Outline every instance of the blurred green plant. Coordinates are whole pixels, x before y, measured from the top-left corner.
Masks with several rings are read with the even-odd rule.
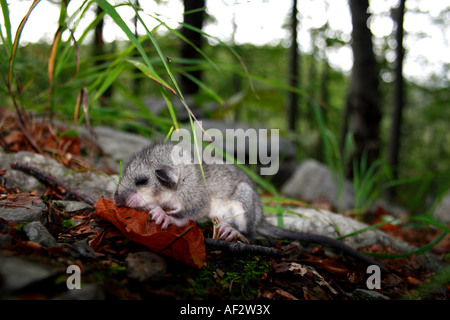
[[[412,177],[404,179],[394,179],[391,170],[385,161],[380,158],[375,160],[369,167],[367,164],[367,155],[363,154],[360,162],[353,162],[352,183],[355,201],[352,211],[361,219],[363,215],[376,199],[382,198],[383,194],[388,188],[418,181],[422,177]],[[346,178],[346,170],[351,159],[350,158],[351,151],[354,145],[352,136],[347,132],[344,144],[342,151],[335,134],[326,127],[320,108],[313,100],[311,103],[316,117],[321,137],[324,156],[325,161],[333,173],[334,182],[337,190],[338,204],[339,209],[342,210],[342,201],[344,185]]]
[[[326,103],[312,96],[305,88],[319,87],[318,83],[310,84],[309,67],[315,64],[317,73],[321,72],[318,66],[328,66],[327,59],[302,53],[302,83],[309,83],[303,88],[292,88],[286,85],[287,69],[287,52],[283,44],[261,46],[229,44],[201,30],[191,29],[202,34],[207,40],[204,47],[198,48],[173,27],[168,18],[156,12],[146,12],[126,0],[116,6],[107,1],[58,2],[59,10],[58,26],[50,45],[43,43],[20,44],[21,35],[34,8],[41,3],[37,0],[33,1],[17,30],[12,30],[8,1],[0,0],[4,22],[0,31],[0,65],[1,77],[5,85],[0,87],[0,97],[5,105],[14,105],[19,115],[32,110],[65,121],[105,124],[151,136],[162,133],[164,137],[177,127],[187,125],[178,122],[180,111],[175,104],[180,104],[191,118],[187,124],[188,128],[193,120],[187,108],[188,104],[177,84],[177,77],[193,69],[204,70],[203,80],[190,79],[199,84],[201,91],[194,99],[201,106],[213,102],[217,107],[202,110],[208,118],[225,118],[280,129],[280,133],[288,136],[299,145],[298,158],[315,155],[317,145],[321,142],[319,158],[336,170],[337,185],[342,185],[343,169],[347,152],[340,153],[337,142],[341,124],[341,110],[345,100],[348,76],[332,68],[329,69],[327,86],[328,98]],[[450,151],[449,135],[445,134],[448,110],[441,107],[449,101],[449,91],[431,84],[427,88],[407,82],[409,109],[405,116],[405,130],[400,181],[390,181],[382,159],[369,168],[362,162],[352,169],[358,174],[354,181],[358,206],[362,211],[374,197],[390,184],[400,183],[399,201],[417,211],[423,210],[426,205],[425,199],[431,195],[436,198],[450,188],[448,162]],[[93,57],[87,39],[104,15],[109,16],[129,40],[105,44],[111,53]],[[285,104],[287,91],[293,91],[302,96],[300,130],[294,133],[285,131]],[[136,95],[132,83],[135,78],[146,79],[143,83],[145,94],[160,97],[167,107],[158,113],[150,110],[144,95]],[[146,34],[137,37],[120,15],[122,7],[132,9]],[[178,41],[186,41],[201,54],[203,60],[181,61],[178,57]],[[100,106],[99,99],[110,87],[114,88],[114,95],[107,106]],[[96,5],[101,5],[103,13],[93,18],[88,18]],[[157,23],[153,29],[146,26],[144,18],[150,18]],[[257,184],[271,193],[273,189],[260,179]],[[389,84],[383,84],[386,97],[390,94]],[[346,149],[351,148],[351,141],[347,136]],[[92,19],[87,26],[81,27],[87,19]],[[313,115],[320,110],[322,119]],[[189,27],[178,21],[178,26]]]
[[[193,126],[194,116],[176,81],[178,75],[188,75],[187,71],[197,67],[205,72],[203,81],[190,77],[202,90],[195,99],[198,104],[214,101],[220,108],[204,112],[209,116],[232,119],[281,129],[281,133],[288,134],[285,129],[285,98],[288,91],[296,92],[309,103],[299,106],[303,113],[300,130],[291,135],[301,148],[299,156],[310,156],[313,145],[320,141],[324,161],[333,169],[339,199],[341,199],[346,167],[353,142],[350,136],[346,136],[342,153],[337,138],[341,123],[340,113],[345,100],[348,76],[330,68],[327,82],[329,98],[326,105],[311,96],[304,88],[294,88],[285,84],[287,72],[286,49],[282,43],[273,46],[231,45],[211,35],[180,22],[178,24],[200,33],[212,42],[199,49],[176,29],[169,26],[165,17],[155,12],[145,12],[128,1],[115,5],[103,0],[85,0],[70,14],[68,10],[69,1],[61,1],[58,26],[51,44],[39,43],[20,47],[20,38],[29,17],[40,1],[34,0],[14,34],[12,28],[7,0],[0,0],[4,29],[0,27],[0,70],[4,85],[0,89],[0,96],[6,104],[12,104],[24,127],[25,111],[33,110],[59,120],[73,119],[75,125],[85,121],[87,125],[104,123],[135,131],[147,136],[159,133],[166,137],[180,126]],[[355,211],[362,214],[385,189],[393,185],[414,186],[414,190],[406,192],[404,197],[415,201],[424,200],[430,189],[441,195],[450,187],[448,176],[449,142],[446,133],[448,112],[441,107],[449,101],[449,90],[424,88],[407,83],[417,96],[408,116],[418,121],[405,124],[412,137],[406,137],[404,156],[404,178],[393,181],[385,163],[381,159],[368,166],[364,159],[353,166],[353,188],[355,192]],[[126,36],[128,40],[111,44],[116,50],[101,56],[90,56],[86,38],[107,14]],[[288,200],[282,198],[271,184],[248,168],[242,167],[262,189],[275,196],[266,198],[265,211],[280,214],[289,210],[282,207]],[[143,97],[135,95],[131,82],[137,78],[147,79],[145,93],[160,96],[167,106],[166,113],[156,114],[150,110]],[[122,6],[132,8],[138,21],[145,31],[145,35],[137,37],[121,17],[119,11]],[[201,54],[203,60],[182,61],[177,57],[177,39],[186,42]],[[99,99],[112,85],[116,94],[107,107],[99,105]],[[181,103],[190,118],[187,125],[178,123],[176,102]],[[96,4],[104,10],[80,31],[81,25]],[[304,54],[301,58],[309,65],[328,65],[327,60]],[[229,282],[238,283],[242,289],[256,279],[245,280],[237,274],[229,274]],[[144,23],[144,14],[158,23],[152,30]],[[423,253],[440,241],[440,237],[415,253]],[[249,274],[264,272],[253,265],[253,269],[247,270]],[[429,142],[433,147],[424,151],[419,147]],[[436,226],[436,220],[421,221]],[[308,80],[308,72],[302,71],[302,77]],[[428,123],[439,124],[429,129]],[[245,79],[236,86],[236,79]],[[426,163],[420,162],[425,155]],[[156,32],[162,28],[167,32]],[[280,217],[279,225],[284,226]],[[247,292],[251,297],[255,292]],[[180,66],[181,61],[187,66]],[[81,34],[77,39],[75,33]]]

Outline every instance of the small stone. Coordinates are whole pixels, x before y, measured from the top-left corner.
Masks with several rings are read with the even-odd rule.
[[[435,218],[444,223],[450,223],[450,192],[449,192],[444,196],[443,196],[441,200],[436,207],[435,212]]]
[[[10,246],[13,243],[11,235],[7,234],[0,234],[0,247],[6,246]]]
[[[84,202],[78,201],[54,200],[56,201],[52,201],[52,204],[58,204],[62,205],[67,213],[72,213],[81,210],[85,209],[92,208],[92,206]]]
[[[325,165],[313,159],[306,159],[298,166],[292,176],[283,186],[281,190],[283,194],[289,197],[296,198],[312,203],[317,201],[322,202],[324,201],[332,205],[333,208],[345,211],[354,208],[355,198],[352,184],[348,181],[344,181],[341,187],[337,186],[335,177],[333,171]]]
[[[53,298],[53,300],[104,300],[105,298],[104,292],[102,290],[97,284],[82,284],[80,289],[75,289],[69,290],[69,289],[65,292]]]
[[[0,210],[0,217],[2,219],[20,224],[20,223],[38,221],[42,221],[46,218],[44,214],[47,210],[47,206],[42,202],[38,203],[30,203],[23,206],[13,206],[15,201],[10,201],[1,201]]]
[[[30,240],[38,243],[46,247],[54,247],[58,245],[58,243],[42,224],[41,222],[37,221],[29,223],[24,227],[24,231]]]
[[[1,289],[7,292],[10,292],[22,289],[36,282],[44,280],[53,276],[58,272],[47,266],[40,264],[27,261],[20,258],[10,256],[4,254],[0,254],[0,278],[2,281]]]
[[[353,299],[360,300],[390,300],[390,298],[378,292],[373,290],[361,289],[358,288],[352,293],[348,295]]]
[[[164,277],[166,269],[166,264],[165,260],[161,257],[153,253],[148,251],[143,251],[145,252],[130,253],[125,260],[127,267],[128,276],[140,282],[152,281],[156,281],[161,279]]]
[[[89,238],[85,238],[85,239],[75,242],[73,245],[76,249],[79,254],[84,257],[92,258],[96,259],[97,257],[93,249],[89,246],[88,239]]]

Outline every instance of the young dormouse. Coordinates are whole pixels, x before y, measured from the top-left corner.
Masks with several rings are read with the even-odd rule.
[[[182,226],[186,225],[189,220],[197,221],[201,218],[206,217],[219,222],[216,228],[220,239],[230,241],[242,233],[251,242],[257,233],[268,238],[293,240],[311,242],[328,245],[347,253],[368,264],[379,264],[367,256],[360,253],[351,247],[337,240],[325,236],[296,232],[276,227],[267,222],[264,216],[259,196],[252,181],[242,170],[231,164],[211,164],[203,163],[204,179],[199,164],[172,161],[172,154],[174,145],[154,143],[133,155],[124,168],[120,183],[114,195],[114,201],[117,206],[124,206],[136,209],[146,210],[154,221],[164,229],[171,224]]]

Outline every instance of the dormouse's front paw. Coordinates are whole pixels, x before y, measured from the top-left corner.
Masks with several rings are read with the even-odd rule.
[[[161,207],[157,207],[149,211],[149,215],[151,216],[151,220],[155,221],[156,224],[161,226],[161,229],[166,229],[169,225],[173,224],[178,226],[179,227],[183,227],[187,225],[189,221],[189,219],[185,218],[178,218],[172,217],[165,212],[164,211]]]
[[[162,208],[161,207],[157,207],[153,209],[149,211],[149,214],[151,217],[150,221],[151,220],[155,221],[156,224],[161,226],[161,229],[166,229],[171,223],[172,225],[172,218],[168,217]]]

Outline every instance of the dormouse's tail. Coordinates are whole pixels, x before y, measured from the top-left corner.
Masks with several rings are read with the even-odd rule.
[[[389,272],[385,267],[378,262],[374,260],[368,256],[361,253],[355,249],[338,240],[326,236],[314,234],[309,234],[287,230],[272,225],[268,222],[264,220],[260,224],[257,230],[257,233],[267,238],[274,239],[283,239],[297,241],[301,241],[320,244],[330,246],[350,255],[359,260],[369,265],[376,265],[380,267],[384,272]]]

